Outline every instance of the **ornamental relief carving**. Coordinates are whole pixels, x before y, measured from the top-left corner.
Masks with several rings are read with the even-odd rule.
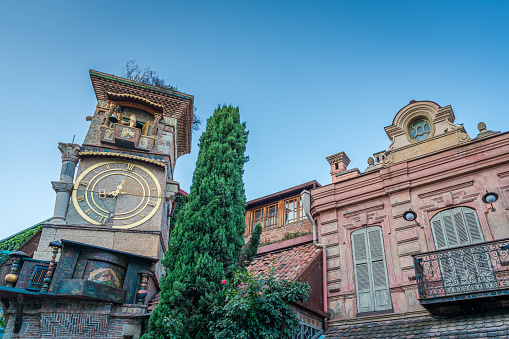
[[[354,211],[350,212],[345,212],[343,215],[346,220],[343,227],[349,230],[366,226],[374,224],[379,224],[387,217],[387,213],[383,213],[384,205],[382,202],[381,204],[372,206]],[[382,213],[378,212],[382,210]]]
[[[460,191],[441,193],[440,196],[430,197],[426,199],[422,199],[423,204],[420,208],[421,210],[426,212],[453,206],[467,203],[471,202],[475,200],[481,196],[481,192],[468,193],[464,190]]]
[[[57,192],[68,192],[68,193],[72,192],[72,191],[74,184],[70,182],[52,181],[52,186],[56,193]]]
[[[78,155],[81,147],[80,145],[72,143],[63,143],[59,142],[58,147],[61,152],[62,156],[62,162],[69,161],[74,163],[76,165],[79,159]]]

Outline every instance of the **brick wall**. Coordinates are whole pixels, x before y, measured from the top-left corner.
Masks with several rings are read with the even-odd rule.
[[[101,338],[124,339],[124,336],[136,339],[141,336],[142,319],[138,317],[132,318],[133,314],[143,314],[147,307],[125,307],[111,306],[113,304],[88,301],[79,301],[79,302],[62,300],[61,302],[44,302],[36,304],[26,304],[23,314],[23,322],[19,334],[13,334],[16,306],[14,301],[8,311],[10,315],[5,334],[3,339],[26,338],[42,339],[47,338],[63,338],[68,339],[91,338]]]
[[[308,221],[299,222],[268,230],[264,230],[261,235],[260,239],[260,243],[273,242],[280,242],[286,233],[304,233],[308,234],[312,232],[312,224]],[[250,235],[245,238],[246,243],[250,239]]]

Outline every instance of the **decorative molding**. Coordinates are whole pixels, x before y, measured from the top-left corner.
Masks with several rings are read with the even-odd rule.
[[[411,203],[411,200],[404,200],[406,201],[396,202],[392,204],[391,203],[391,207],[394,207],[402,205],[409,204]]]
[[[474,180],[472,180],[463,183],[451,186],[446,187],[436,190],[420,194],[417,196],[421,199],[431,197],[436,195],[440,195],[443,193],[447,193],[456,190],[468,187],[473,186]]]
[[[79,159],[78,154],[81,148],[81,146],[77,144],[73,143],[63,143],[59,142],[58,147],[61,152],[62,156],[62,162],[66,162],[69,161],[75,164],[76,165]]]
[[[92,156],[103,156],[108,157],[125,158],[139,161],[164,167],[166,166],[166,164],[158,161],[134,155],[128,154],[119,153],[107,152],[79,152],[79,156],[81,157]]]
[[[381,204],[374,205],[364,208],[362,208],[357,210],[349,211],[344,212],[343,215],[346,218],[355,216],[361,213],[365,213],[373,211],[382,210],[384,207],[384,203],[379,203]]]
[[[176,126],[177,122],[177,119],[176,119],[172,117],[164,116],[163,119],[163,123],[169,125]]]
[[[509,177],[509,171],[505,171],[507,172],[502,172],[497,174],[498,177],[501,178]]]
[[[475,200],[479,197],[480,193],[478,192],[467,194],[463,191],[457,192],[449,192],[451,198],[449,198],[447,193],[443,193],[441,197],[438,197],[426,200],[423,200],[424,205],[418,208],[421,210],[427,212],[448,207],[453,206],[464,204],[471,202]],[[447,200],[447,199],[451,199],[452,200]]]
[[[71,182],[56,181],[52,181],[52,186],[55,191],[55,192],[59,193],[60,192],[68,192],[68,193],[72,192],[72,191],[74,184]]]
[[[101,108],[103,108],[108,109],[109,107],[110,106],[108,101],[104,100],[98,100],[96,107]]]
[[[150,105],[158,108],[163,109],[163,105],[158,104],[142,97],[130,94],[115,93],[111,92],[107,92],[108,97],[111,96],[116,98],[117,99],[134,99],[138,101],[140,101],[148,105]]]

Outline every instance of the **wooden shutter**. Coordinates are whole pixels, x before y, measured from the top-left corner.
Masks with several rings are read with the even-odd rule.
[[[437,214],[431,221],[431,225],[432,231],[435,241],[435,246],[437,250],[447,248],[447,244],[441,221],[440,214]]]
[[[447,246],[448,248],[452,247],[456,247],[459,246],[459,243],[455,227],[453,222],[453,218],[450,210],[445,210],[440,213],[441,215],[442,224],[445,231]]]
[[[470,238],[467,230],[462,211],[462,210],[461,206],[460,208],[455,208],[451,210],[453,217],[455,226],[458,234],[459,244],[461,246],[470,244]]]
[[[386,267],[382,234],[380,227],[371,227],[367,229],[368,236],[372,270],[375,305],[375,311],[385,310],[392,308]]]
[[[371,287],[370,270],[368,258],[369,254],[368,254],[366,234],[366,229],[363,229],[352,233],[352,243],[355,271],[355,276],[357,299],[357,305],[358,313],[374,311],[374,303],[373,292]]]
[[[352,233],[352,243],[355,271],[355,275],[357,298],[357,307],[359,313],[366,312],[370,312],[390,309],[392,306],[389,288],[381,227],[375,226],[356,231]]]
[[[477,216],[476,211],[471,209],[466,208],[462,208],[465,217],[466,223],[467,228],[470,236],[471,243],[477,243],[484,242],[484,240]]]

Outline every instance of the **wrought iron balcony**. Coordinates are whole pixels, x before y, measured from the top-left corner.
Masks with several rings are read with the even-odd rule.
[[[413,255],[413,257],[420,302],[425,308],[427,304],[436,303],[457,302],[461,300],[467,300],[499,296],[509,297],[509,239],[498,240]]]

